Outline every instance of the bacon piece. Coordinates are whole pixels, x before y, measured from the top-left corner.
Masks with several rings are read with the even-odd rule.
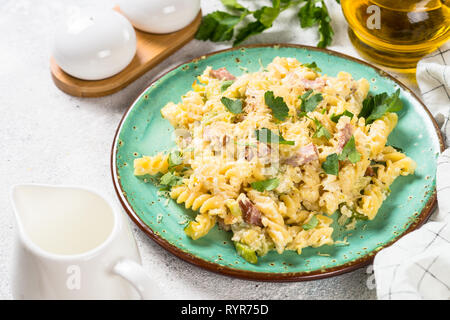
[[[261,213],[252,203],[248,198],[244,197],[238,201],[239,206],[242,212],[244,221],[250,224],[258,226],[263,227],[263,225],[261,219]]]
[[[300,79],[300,83],[302,84],[305,89],[320,89],[324,87],[325,85],[325,80],[322,78],[317,78],[314,80],[304,79]]]
[[[368,167],[366,170],[365,175],[363,176],[368,176],[372,177],[376,175],[376,174],[372,167]]]
[[[311,143],[311,144],[305,146],[299,149],[299,151],[293,156],[282,161],[285,165],[286,164],[293,166],[298,166],[306,164],[319,159],[317,149],[315,145]]]
[[[344,127],[339,130],[338,145],[338,151],[341,152],[345,146],[352,136],[353,134],[353,129],[351,124],[350,123],[346,123]]]
[[[225,67],[223,67],[216,70],[211,70],[209,75],[220,80],[235,80],[236,78],[235,76],[230,73],[229,72]]]
[[[289,72],[283,80],[283,83],[292,88],[301,86],[302,88],[307,90],[312,89],[319,89],[323,88],[326,84],[326,82],[323,78],[319,77],[315,79],[311,80],[312,79],[305,79],[305,72],[294,71],[293,72]]]

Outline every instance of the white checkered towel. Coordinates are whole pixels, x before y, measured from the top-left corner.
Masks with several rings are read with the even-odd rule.
[[[374,270],[377,288],[377,295],[379,299],[450,299],[450,160],[450,148],[438,157],[437,182],[438,208],[431,218],[429,222],[419,229],[407,235],[390,247],[381,251],[376,255],[374,263]],[[425,103],[435,117],[445,137],[447,145],[450,141],[450,41],[436,52],[426,57],[419,62],[416,76]]]

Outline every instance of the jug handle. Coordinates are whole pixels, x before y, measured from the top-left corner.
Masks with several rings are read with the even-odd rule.
[[[113,267],[113,272],[128,281],[138,292],[142,300],[153,300],[162,299],[161,291],[158,286],[151,278],[149,274],[141,265],[134,261],[129,259],[120,259]]]

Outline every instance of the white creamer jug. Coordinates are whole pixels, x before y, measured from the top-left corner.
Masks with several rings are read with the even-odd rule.
[[[134,239],[125,216],[113,207],[98,193],[82,187],[57,186],[25,184],[12,187],[12,200],[17,223],[18,237],[14,251],[12,277],[13,298],[18,299],[134,299],[140,297],[144,299],[162,299],[161,291],[141,265],[141,259]]]

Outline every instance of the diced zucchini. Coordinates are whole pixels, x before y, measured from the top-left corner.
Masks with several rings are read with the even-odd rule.
[[[244,258],[247,262],[254,264],[258,263],[258,259],[255,251],[253,250],[248,246],[239,242],[234,242],[234,243],[236,250],[240,256]]]
[[[228,208],[233,216],[238,217],[242,216],[242,212],[239,206],[238,202],[232,199],[229,199],[225,201],[225,203]]]

